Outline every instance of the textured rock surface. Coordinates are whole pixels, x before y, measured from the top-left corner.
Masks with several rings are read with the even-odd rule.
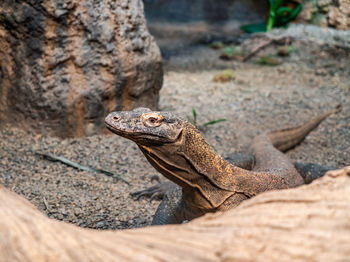
[[[266,34],[268,38],[278,39],[285,38],[289,38],[302,41],[305,43],[307,43],[319,46],[336,48],[340,48],[345,50],[350,49],[350,30],[338,30],[331,28],[321,28],[317,26],[311,25],[303,25],[299,24],[297,25],[290,25],[288,30],[280,29],[275,29]],[[266,36],[263,34],[255,34],[257,38]],[[248,39],[247,42],[251,40]]]
[[[1,238],[0,245],[1,261],[149,261],[316,261],[346,261],[350,255],[350,177],[350,166],[341,170],[331,171],[324,177],[311,184],[288,190],[267,192],[244,202],[238,207],[224,213],[209,214],[184,225],[160,226],[114,232],[81,229],[75,226],[49,219],[44,216],[27,201],[0,186],[0,226]]]
[[[325,27],[329,26],[334,27],[338,29],[349,30],[350,28],[350,0],[316,0],[318,1],[310,0],[304,0],[304,5],[302,11],[298,17],[297,22],[305,22],[314,24]]]
[[[142,0],[98,1],[58,0],[30,1],[15,1],[5,0],[0,5],[0,90],[1,94],[0,113],[1,118],[18,122],[25,120],[26,124],[47,128],[62,137],[88,135],[100,132],[103,127],[103,118],[109,111],[117,109],[129,109],[139,106],[157,107],[159,89],[161,88],[163,75],[160,52],[153,39],[147,31],[143,11]]]

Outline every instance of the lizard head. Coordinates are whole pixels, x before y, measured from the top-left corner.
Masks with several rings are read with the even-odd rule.
[[[122,111],[110,113],[105,119],[105,124],[109,130],[118,135],[131,140],[135,142],[150,163],[156,170],[175,183],[181,186],[188,196],[188,199],[195,203],[196,208],[207,209],[211,210],[223,199],[215,195],[214,200],[211,199],[214,192],[222,192],[217,190],[211,190],[217,175],[216,162],[222,160],[204,139],[196,128],[190,123],[168,112],[164,112],[152,111],[146,108],[138,108],[131,111]],[[226,189],[224,196],[224,200],[232,193]]]
[[[118,135],[124,137],[133,141],[140,145],[147,145],[169,143],[175,142],[181,134],[183,127],[184,121],[168,112],[162,112],[152,111],[147,108],[138,108],[131,111],[119,111],[110,113],[105,119],[105,124],[109,130]]]

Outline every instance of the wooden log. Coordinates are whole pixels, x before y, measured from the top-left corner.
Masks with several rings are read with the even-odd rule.
[[[102,231],[85,229],[66,223],[47,218],[25,199],[0,186],[0,261],[139,261],[347,261],[350,257],[350,166],[340,170],[328,172],[326,176],[310,184],[287,190],[266,192],[244,202],[236,208],[223,213],[209,214],[182,225],[170,225],[118,231]]]

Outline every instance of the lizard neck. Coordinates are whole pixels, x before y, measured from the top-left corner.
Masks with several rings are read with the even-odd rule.
[[[205,140],[202,136],[197,130],[192,128],[188,128],[184,138],[184,142],[183,153],[187,160],[193,167],[197,173],[208,180],[217,188],[224,190],[231,190],[231,183],[226,182],[236,175],[240,174],[246,170],[244,170],[235,166],[221,157]]]
[[[161,173],[170,180],[182,187],[184,200],[187,204],[202,210],[213,211],[221,205],[226,199],[235,194],[235,190],[231,190],[232,186],[227,184],[227,178],[231,176],[235,172],[239,172],[239,169],[228,162],[218,155],[215,151],[204,139],[201,135],[192,125],[188,124],[183,130],[181,137],[175,143],[165,144],[154,146],[150,146],[138,145],[150,163]]]

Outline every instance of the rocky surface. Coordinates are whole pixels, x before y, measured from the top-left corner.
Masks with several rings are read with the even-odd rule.
[[[276,29],[266,35],[270,37],[275,39],[282,38],[289,38],[297,40],[304,41],[306,45],[307,43],[314,44],[317,50],[319,46],[334,48],[337,48],[345,50],[350,50],[350,30],[338,30],[331,28],[321,28],[316,26],[310,25],[291,25],[288,30],[280,29]],[[264,34],[259,34],[258,34],[260,38]]]
[[[297,19],[298,22],[305,22],[313,24],[324,27],[333,27],[339,29],[346,30],[350,29],[350,0],[320,0],[316,1],[310,0],[303,0],[303,8]]]
[[[160,52],[152,36],[148,33],[143,11],[143,4],[141,0],[101,1],[79,1],[75,0],[65,1],[3,1],[0,5],[0,111],[0,119],[10,121],[26,127],[31,126],[37,129],[50,129],[52,134],[62,137],[90,135],[102,132],[104,116],[113,109],[130,109],[141,105],[153,108],[157,108],[159,90],[162,84],[163,75]]]

